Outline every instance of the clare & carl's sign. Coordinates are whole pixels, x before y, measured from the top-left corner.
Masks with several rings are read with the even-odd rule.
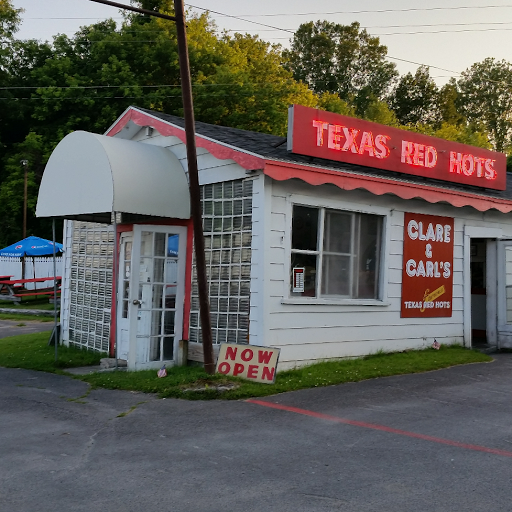
[[[404,234],[403,257],[401,310],[401,317],[452,317],[453,273],[453,238],[454,218],[416,214],[406,212],[404,219]]]

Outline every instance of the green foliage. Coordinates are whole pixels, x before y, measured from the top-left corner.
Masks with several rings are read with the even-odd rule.
[[[27,188],[28,192],[27,211],[27,236],[32,234],[40,236],[51,234],[51,222],[47,219],[39,219],[35,217],[35,211],[38,191],[45,165],[53,148],[46,144],[42,136],[30,132],[22,143],[14,145],[13,150],[7,158],[3,172],[3,178],[0,184],[0,246],[8,245],[22,238],[23,210],[24,182],[24,168],[21,164],[21,160],[27,160]]]
[[[487,134],[485,131],[473,126],[465,125],[457,125],[446,123],[442,123],[441,127],[434,131],[433,135],[440,138],[487,149],[491,149],[491,145]]]
[[[336,24],[326,21],[303,23],[294,34],[290,49],[283,52],[286,67],[291,70],[295,79],[304,82],[314,91],[319,94],[326,92],[337,93],[341,99],[353,103],[359,115],[363,114],[372,98],[383,99],[398,74],[395,65],[386,61],[387,47],[380,44],[379,37],[373,37],[356,22],[349,25]]]
[[[340,98],[338,94],[328,92],[324,92],[319,95],[318,100],[317,108],[330,112],[353,117],[356,115],[354,107],[353,107],[348,103]]]
[[[402,76],[392,93],[389,100],[391,109],[395,112],[397,118],[400,124],[404,125],[427,124],[433,124],[439,119],[439,114],[437,106],[438,100],[438,90],[434,81],[430,76],[428,67],[420,66],[414,75],[408,73]]]
[[[281,57],[278,48],[267,43],[255,36],[236,34],[231,37],[226,35],[218,42],[218,50],[222,58],[211,75],[201,80],[201,91],[195,94],[194,100],[197,118],[206,122],[279,135],[285,135],[287,128],[287,106],[294,103],[309,106],[316,106],[317,98],[305,85],[295,81],[290,72],[281,66]]]
[[[466,120],[458,110],[457,104],[459,96],[457,84],[454,78],[451,78],[449,82],[442,87],[439,91],[437,99],[437,107],[440,116],[441,122],[447,123],[453,125],[458,125],[465,124]]]
[[[18,30],[20,22],[21,22],[20,15],[24,10],[14,8],[11,0],[0,0],[0,44],[3,44],[13,37],[14,33]]]
[[[512,146],[512,118],[510,114],[512,110],[512,64],[504,60],[498,61],[492,58],[488,58],[481,62],[476,63],[463,73],[457,83],[459,91],[457,99],[457,104],[460,111],[470,122],[483,123],[490,136],[493,147],[498,151],[504,151]]]
[[[388,126],[399,127],[399,123],[395,114],[388,105],[384,101],[374,100],[369,105],[366,110],[364,114],[364,119]]]

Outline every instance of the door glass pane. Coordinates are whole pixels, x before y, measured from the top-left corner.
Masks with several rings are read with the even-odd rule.
[[[174,309],[176,306],[176,296],[177,286],[175,285],[167,285],[165,291],[165,308],[168,309]]]
[[[167,260],[166,271],[166,275],[165,282],[168,284],[173,284],[177,283],[178,279],[178,262],[176,259],[172,259],[168,258]]]
[[[153,312],[152,310],[151,321],[151,335],[159,335],[161,334],[162,322],[162,311],[160,310],[154,310]]]
[[[173,311],[165,311],[164,314],[164,334],[168,335],[172,335],[174,334],[175,324],[175,312]]]
[[[168,236],[164,233],[155,233],[154,240],[154,255],[157,256],[165,256],[165,250],[166,250],[165,246],[166,236]]]
[[[122,298],[124,299],[128,299],[129,297],[129,281],[124,281],[123,284],[123,289]]]
[[[164,337],[163,340],[163,360],[171,360],[173,359],[174,349],[174,337]]]
[[[159,337],[151,337],[150,339],[149,350],[149,360],[152,361],[157,361],[161,360],[160,356],[161,352],[160,347],[161,342],[161,338]]]
[[[164,271],[165,259],[163,258],[154,258],[153,265],[153,281],[155,282],[162,283],[164,279]]]
[[[150,257],[152,254],[152,247],[153,233],[145,231],[144,230],[141,234],[141,256],[149,255]]]
[[[164,286],[160,284],[158,284],[153,286],[152,308],[162,308],[163,296],[163,290]]]
[[[122,303],[122,318],[128,318],[128,312],[129,308],[128,307],[129,303],[127,300],[123,300]]]
[[[322,294],[328,295],[349,296],[350,294],[350,256],[324,255],[322,273]]]
[[[170,257],[178,257],[179,239],[179,235],[169,235],[168,240],[168,245],[167,256]]]
[[[153,265],[153,259],[149,257],[141,257],[140,261],[139,274],[139,281],[142,282],[147,282],[147,283],[151,282],[152,273]]]

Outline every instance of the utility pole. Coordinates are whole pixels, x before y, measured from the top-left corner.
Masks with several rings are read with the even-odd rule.
[[[23,160],[19,161],[24,170],[24,195],[23,218],[23,234],[22,238],[25,239],[27,236],[27,213],[28,191],[28,160]]]
[[[202,336],[204,363],[205,371],[209,374],[213,374],[215,370],[213,350],[211,324],[205,256],[199,181],[198,177],[197,156],[195,137],[195,125],[190,70],[186,32],[185,14],[183,0],[174,0],[174,4],[176,16],[165,15],[155,11],[137,8],[108,0],[89,0],[91,1],[175,22],[177,27],[177,35],[181,83],[184,113],[189,182],[191,209],[193,224],[195,252]]]

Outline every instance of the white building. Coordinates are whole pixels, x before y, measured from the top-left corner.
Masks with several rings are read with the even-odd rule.
[[[434,341],[471,346],[479,342],[503,348],[512,346],[512,190],[507,181],[504,155],[303,107],[291,108],[289,136],[285,138],[196,122],[199,173],[214,344],[227,342],[280,347],[280,369],[322,360],[428,346]],[[36,215],[66,218],[64,238],[65,252],[61,320],[64,343],[116,353],[134,370],[174,363],[182,340],[188,340],[189,360],[202,360],[197,288],[194,273],[184,125],[183,119],[131,106],[103,136],[84,132],[71,133],[55,148],[43,176]]]

